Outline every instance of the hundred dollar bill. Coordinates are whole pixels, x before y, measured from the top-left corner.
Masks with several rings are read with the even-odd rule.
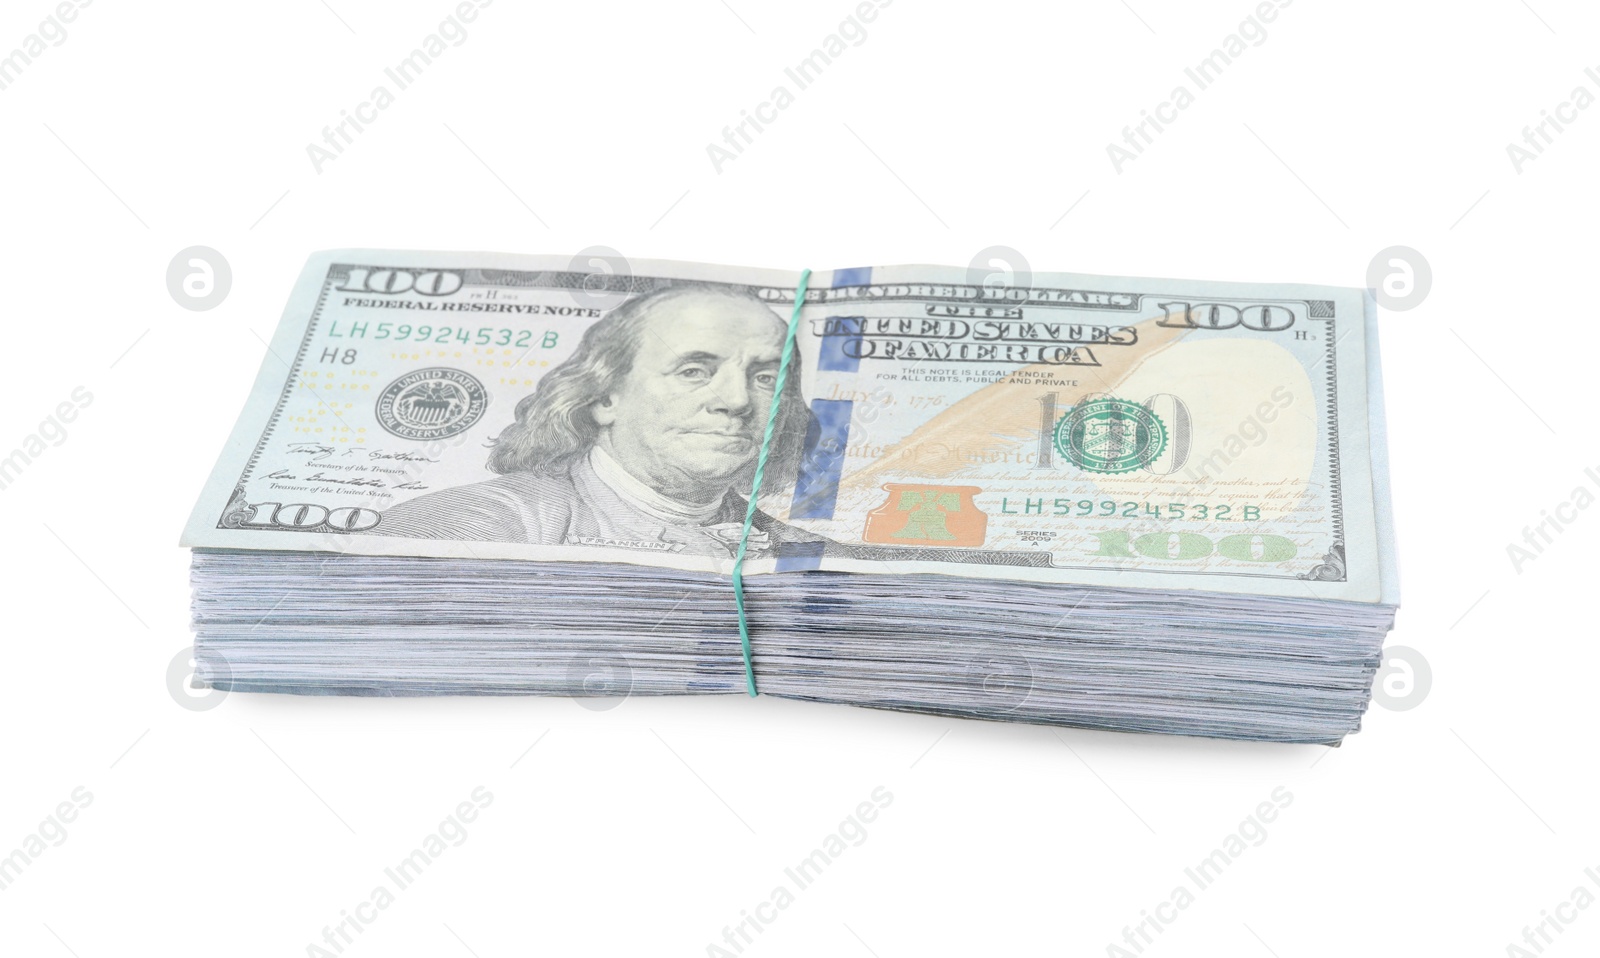
[[[1041,274],[1004,286],[951,267],[897,266],[815,271],[799,312],[792,364],[778,398],[745,574],[819,570],[1254,594],[1390,604],[1397,601],[1373,299],[1359,289]],[[578,263],[563,257],[345,250],[313,254],[296,284],[241,416],[185,529],[183,545],[204,548],[630,564],[729,573],[773,401],[800,272],[668,262]]]

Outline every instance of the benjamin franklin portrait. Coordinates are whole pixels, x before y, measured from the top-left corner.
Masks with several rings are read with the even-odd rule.
[[[742,291],[686,284],[630,299],[587,330],[575,354],[550,372],[515,408],[515,421],[500,432],[487,462],[494,479],[435,491],[387,509],[374,534],[442,539],[606,546],[725,557],[736,549],[747,508],[747,498],[776,386],[787,326],[770,306]],[[798,355],[793,357],[779,406],[762,489],[792,490],[811,417],[801,395]],[[752,556],[770,552],[778,543],[826,541],[757,511],[748,549]]]

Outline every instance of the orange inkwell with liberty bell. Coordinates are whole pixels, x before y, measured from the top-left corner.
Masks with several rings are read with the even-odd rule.
[[[866,542],[901,545],[971,547],[984,545],[988,516],[975,504],[974,496],[983,491],[981,487],[889,483],[882,486],[890,494],[885,502],[868,514],[863,537]]]

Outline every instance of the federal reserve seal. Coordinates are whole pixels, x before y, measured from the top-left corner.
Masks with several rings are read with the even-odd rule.
[[[481,418],[487,406],[488,396],[481,382],[466,372],[450,368],[434,367],[412,371],[389,384],[378,397],[375,410],[379,424],[390,433],[406,439],[427,440],[446,438],[465,432]]]
[[[1062,416],[1055,427],[1054,444],[1059,453],[1084,470],[1101,473],[1123,473],[1145,466],[1161,455],[1167,443],[1167,434],[1163,422],[1145,406],[1121,399],[1105,398],[1081,404]]]

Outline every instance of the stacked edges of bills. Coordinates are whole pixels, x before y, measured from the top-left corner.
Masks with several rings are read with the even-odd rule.
[[[801,303],[787,377],[779,369],[801,274],[686,263],[342,249],[313,255],[298,280],[239,419],[182,535],[192,551],[196,678],[237,691],[336,694],[745,694],[746,673],[730,576],[741,539],[754,675],[763,695],[978,718],[1284,742],[1336,743],[1359,727],[1398,600],[1374,301],[1359,289],[1041,274],[997,283],[958,267],[900,266],[816,271]],[[744,526],[762,442],[769,452],[748,537]]]

